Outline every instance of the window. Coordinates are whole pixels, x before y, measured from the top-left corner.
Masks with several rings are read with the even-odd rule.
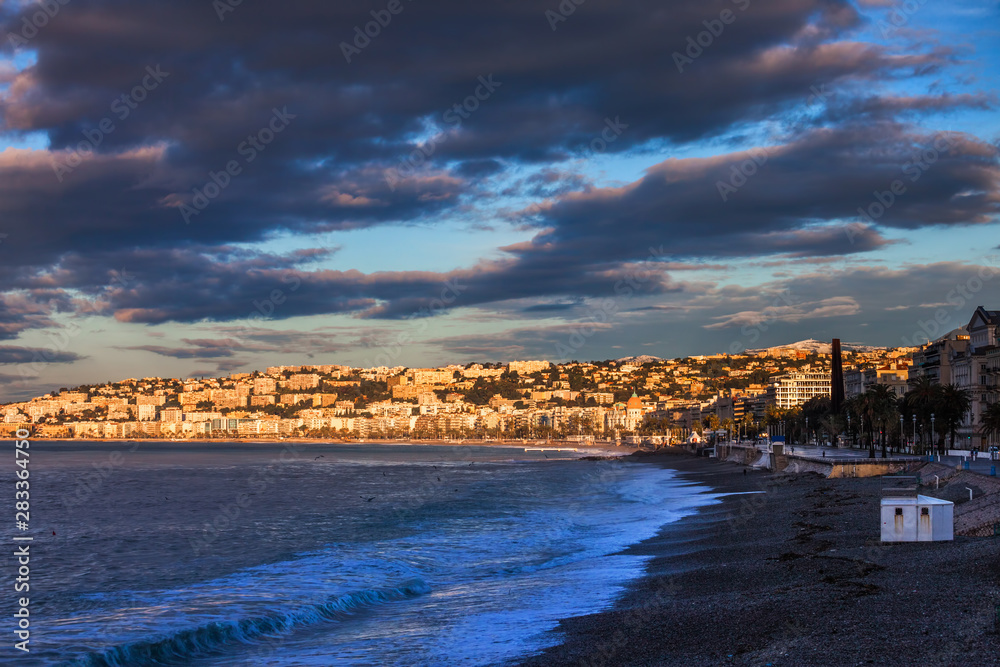
[[[896,516],[902,516],[903,514],[903,509],[901,508],[896,508],[895,513]]]
[[[921,508],[921,516],[928,516],[929,514],[929,508],[923,507],[925,508]]]

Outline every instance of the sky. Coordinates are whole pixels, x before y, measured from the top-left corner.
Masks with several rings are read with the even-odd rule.
[[[1000,308],[1000,120],[1000,2],[862,0],[606,0],[479,3],[426,0],[239,2],[232,0],[60,0],[43,3],[0,0],[0,401],[18,400],[63,387],[134,377],[215,376],[284,364],[423,366],[518,359],[597,360],[645,354],[663,357],[732,352],[813,338],[892,346],[918,344],[967,323],[977,305]]]

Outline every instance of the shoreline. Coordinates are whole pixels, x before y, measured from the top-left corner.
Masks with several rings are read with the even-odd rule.
[[[562,643],[515,663],[527,667],[555,665],[745,665],[781,667],[843,665],[992,664],[1000,648],[995,620],[1000,606],[1000,556],[993,538],[956,537],[954,542],[881,544],[878,527],[879,478],[827,479],[811,474],[776,474],[751,470],[744,476],[743,466],[670,452],[636,455],[628,460],[657,464],[677,471],[683,479],[704,484],[723,496],[720,502],[662,527],[657,536],[626,549],[623,553],[652,556],[642,577],[629,583],[612,606],[601,612],[562,620],[556,631],[562,633]]]
[[[415,440],[409,439],[387,440],[323,440],[308,438],[261,439],[177,439],[151,438],[132,439],[114,438],[44,438],[36,442],[64,444],[120,444],[124,445],[149,444],[223,446],[236,445],[286,445],[291,444],[324,447],[372,445],[421,446],[475,447],[524,448],[541,449],[546,451],[573,450],[584,456],[592,456],[599,453],[611,455],[615,458],[628,456],[642,450],[629,446],[618,446],[608,443],[585,444],[570,441],[542,440],[513,440],[493,441],[471,440]]]

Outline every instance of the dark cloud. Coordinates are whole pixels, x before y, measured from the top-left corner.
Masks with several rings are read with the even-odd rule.
[[[573,14],[571,23],[553,32],[545,16],[548,3],[469,4],[450,0],[410,5],[348,64],[340,46],[370,17],[371,3],[296,0],[278,5],[245,3],[219,21],[211,4],[196,0],[161,3],[71,2],[30,41],[38,63],[13,76],[9,93],[0,98],[0,129],[47,132],[54,152],[9,151],[0,157],[0,216],[32,234],[12,232],[22,265],[43,265],[70,251],[261,241],[276,232],[338,229],[430,218],[476,193],[472,181],[523,164],[590,154],[603,133],[616,136],[600,150],[622,151],[652,140],[683,141],[716,134],[734,124],[762,118],[802,103],[813,85],[869,81],[945,65],[951,56],[943,51],[895,53],[883,47],[846,40],[861,20],[851,5],[843,0],[775,0],[753,3],[683,74],[672,56],[732,2],[685,0],[666,8],[653,0],[589,4]],[[205,210],[184,224],[178,208],[212,185],[211,174],[228,182]],[[295,116],[264,150],[247,149],[248,137],[269,126],[277,108]],[[57,179],[52,163],[66,164],[89,132],[97,151]],[[17,31],[34,6],[7,5],[1,16],[4,33]],[[449,109],[478,106],[457,124]],[[242,169],[238,177],[219,177],[231,160]],[[386,179],[391,169],[402,170],[401,180]],[[144,98],[125,106],[122,95]],[[97,131],[106,117],[114,129]]]
[[[244,360],[220,361],[214,369],[204,369],[192,371],[186,376],[192,378],[199,377],[217,377],[231,373],[244,367],[248,362]]]
[[[635,298],[634,302],[622,301],[620,308],[597,318],[591,316],[599,310],[596,303],[583,304],[581,319],[572,323],[531,327],[519,326],[491,333],[441,337],[427,341],[451,361],[527,359],[590,359],[646,353],[668,358],[693,354],[738,353],[747,349],[778,345],[811,338],[827,340],[837,337],[883,346],[919,345],[927,339],[965,325],[978,305],[988,302],[1000,281],[1000,257],[985,257],[974,263],[945,262],[901,268],[855,266],[800,274],[752,287],[724,284],[693,292]],[[916,304],[902,311],[898,303]]]
[[[184,339],[183,342],[188,346],[178,348],[150,345],[126,347],[122,349],[146,351],[162,356],[178,359],[212,359],[222,357],[232,357],[240,347],[233,339],[219,340],[200,340]]]
[[[748,257],[775,254],[803,257],[844,255],[874,250],[889,244],[877,227],[914,228],[947,224],[962,225],[991,222],[1000,210],[1000,167],[997,148],[961,134],[919,135],[893,123],[815,130],[784,144],[711,158],[671,159],[650,168],[642,179],[622,187],[593,188],[558,197],[534,210],[537,225],[544,229],[532,242],[509,248],[525,262],[560,259],[585,265],[596,258],[625,261],[642,259],[648,248],[659,248],[666,257]],[[900,195],[889,191],[898,180]]]
[[[951,94],[904,96],[877,96],[858,98],[849,97],[831,99],[824,119],[837,122],[856,121],[859,117],[864,116],[886,120],[894,119],[903,114],[918,114],[930,111],[945,111],[963,109],[989,110],[996,107],[997,99],[995,94],[978,93],[974,94]]]
[[[34,366],[47,363],[56,363],[61,364],[74,362],[84,358],[73,352],[49,349],[15,346],[0,346],[0,364],[30,364]]]
[[[29,329],[47,327],[55,324],[50,317],[53,311],[60,308],[69,309],[69,301],[52,290],[32,290],[12,292],[0,295],[0,340],[9,340],[17,338],[19,334]]]
[[[746,4],[724,0],[588,2],[553,31],[545,2],[471,3],[448,0],[412,3],[347,63],[342,46],[377,8],[367,1],[242,3],[221,20],[206,0],[144,1],[74,0],[30,41],[38,62],[22,71],[0,70],[0,131],[45,133],[52,149],[0,152],[0,217],[4,226],[0,339],[53,325],[52,313],[72,310],[110,316],[127,323],[236,322],[233,346],[203,340],[131,347],[175,359],[220,359],[283,346],[263,333],[240,334],[261,320],[344,313],[364,319],[399,319],[476,306],[569,314],[580,300],[632,293],[662,297],[699,292],[669,275],[699,262],[765,256],[789,262],[847,256],[886,248],[891,230],[986,223],[998,213],[997,149],[956,133],[946,134],[948,146],[913,182],[907,170],[936,140],[900,123],[902,117],[964,108],[991,109],[988,94],[873,96],[880,83],[949,68],[958,58],[948,47],[907,44],[892,47],[856,41],[863,19],[847,0],[755,0]],[[319,232],[419,222],[431,226],[453,215],[481,225],[530,199],[543,199],[517,215],[537,236],[503,248],[499,259],[460,258],[451,272],[316,270],[335,250],[319,248],[284,254],[246,250],[246,245]],[[669,157],[686,141],[725,141],[775,119],[796,127],[797,135],[777,137],[759,165],[754,151],[684,159]],[[599,188],[578,166],[603,152],[642,155],[660,161],[633,183]],[[688,63],[676,57],[724,9],[735,12],[736,20]],[[15,33],[35,6],[9,2],[0,9],[0,34]],[[883,213],[868,219],[858,215],[898,178],[908,187]],[[349,341],[315,341],[310,350],[341,350]],[[754,169],[739,185],[733,168]],[[829,91],[815,111],[816,90]]]
[[[452,359],[458,358],[463,360],[482,359],[505,361],[532,358],[549,359],[554,360],[562,356],[558,351],[557,344],[568,348],[571,339],[578,331],[577,325],[556,325],[536,328],[523,327],[494,334],[472,334],[439,338],[428,341],[429,344],[440,348]],[[601,329],[610,330],[611,325],[598,325]]]
[[[522,309],[522,313],[539,313],[562,312],[571,310],[581,305],[581,301],[577,300],[570,302],[544,303],[540,303],[528,306]]]

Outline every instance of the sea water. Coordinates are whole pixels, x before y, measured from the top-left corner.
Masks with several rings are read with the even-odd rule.
[[[234,665],[489,665],[513,661],[558,643],[557,620],[608,608],[628,581],[641,575],[645,558],[619,554],[625,547],[655,535],[659,528],[716,501],[710,489],[684,480],[671,470],[645,464],[574,460],[584,452],[526,451],[522,448],[369,444],[365,445],[135,443],[32,443],[31,652],[23,664],[128,665],[151,664]],[[5,530],[9,545],[16,531]]]

